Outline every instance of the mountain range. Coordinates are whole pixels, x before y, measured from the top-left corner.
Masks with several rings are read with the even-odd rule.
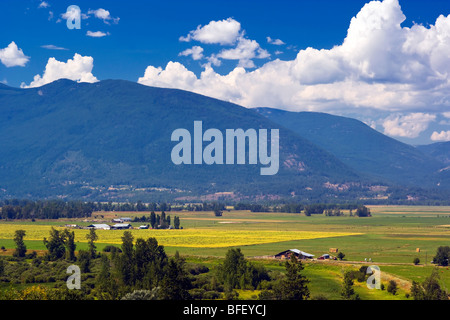
[[[416,148],[382,134],[360,121],[354,119],[322,113],[310,112],[290,112],[276,109],[264,108],[258,108],[258,112],[275,122],[289,129],[334,155],[345,164],[358,172],[366,174],[375,179],[379,178],[383,181],[413,186],[418,185],[432,187],[436,185],[438,180],[436,174],[442,167],[442,163],[438,159],[440,152],[425,152],[426,147]],[[445,150],[445,147],[440,149]]]
[[[395,189],[414,190],[418,188],[448,190],[450,178],[445,169],[448,165],[448,145],[413,147],[383,135],[357,120],[320,113],[302,112],[297,113],[271,109],[251,109],[182,90],[150,87],[122,80],[107,80],[95,83],[79,83],[68,80],[59,80],[38,88],[22,89],[0,85],[0,182],[0,197],[84,199],[110,201],[141,199],[145,200],[188,199],[276,200],[289,199],[308,201],[349,201],[361,199],[389,198]],[[260,176],[260,165],[186,165],[175,165],[171,160],[171,152],[176,143],[171,140],[172,131],[181,128],[193,132],[194,121],[202,121],[204,129],[214,128],[224,132],[228,129],[280,129],[280,170],[275,176]]]

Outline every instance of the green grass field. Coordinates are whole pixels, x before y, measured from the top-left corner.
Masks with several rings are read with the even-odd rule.
[[[338,299],[344,269],[349,268],[357,269],[362,265],[378,265],[387,279],[394,278],[404,285],[397,296],[388,295],[385,291],[369,290],[365,287],[365,283],[356,283],[356,290],[363,299],[401,299],[408,290],[408,285],[412,280],[421,281],[430,274],[433,267],[430,263],[439,246],[450,245],[450,207],[370,206],[373,217],[367,218],[350,217],[346,211],[344,217],[327,217],[323,215],[315,215],[307,217],[302,214],[270,213],[254,213],[246,211],[224,211],[223,217],[215,217],[213,212],[167,212],[172,216],[179,216],[184,230],[166,230],[162,233],[152,232],[148,230],[133,230],[134,238],[154,236],[164,245],[169,255],[178,251],[192,261],[201,260],[206,264],[213,265],[218,263],[230,247],[239,247],[248,258],[273,255],[284,250],[296,248],[313,254],[317,257],[329,252],[329,248],[337,248],[345,254],[345,262],[306,262],[305,274],[311,279],[310,285],[312,296],[320,294],[332,299]],[[14,248],[10,229],[19,227],[44,230],[50,226],[58,227],[67,224],[87,225],[93,222],[80,220],[70,221],[46,221],[0,222],[0,246],[9,249]],[[93,213],[92,220],[109,222],[114,217],[135,217],[150,214],[141,212],[111,213]],[[107,240],[99,240],[97,246],[99,250],[109,244],[119,245],[123,231],[103,231]],[[439,268],[443,286],[450,291],[450,271],[446,268]],[[25,240],[28,250],[45,250],[42,240]],[[279,261],[257,259],[273,270],[285,270]],[[80,233],[76,239],[78,249],[86,249],[84,234]],[[412,262],[417,256],[421,262],[419,266],[415,266]],[[321,237],[304,236],[321,233]],[[255,294],[242,292],[241,297]],[[143,223],[132,223],[137,227]],[[370,258],[372,262],[364,262]]]

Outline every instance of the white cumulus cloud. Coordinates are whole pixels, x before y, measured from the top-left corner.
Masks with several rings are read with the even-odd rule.
[[[117,17],[117,18],[112,17],[109,11],[105,9],[101,8],[94,10],[88,10],[88,15],[93,15],[97,18],[102,20],[107,24],[109,24],[109,21],[111,21],[117,24],[119,22],[120,18]]]
[[[254,40],[251,40],[240,36],[237,46],[235,48],[222,50],[216,57],[228,60],[239,60],[239,67],[252,68],[256,67],[252,59],[256,58],[260,59],[264,59],[270,57],[270,54],[266,50],[262,49],[258,43]]]
[[[272,38],[268,36],[267,39],[266,37],[268,43],[270,44],[277,45],[283,45],[285,44],[282,40],[278,39],[272,39]]]
[[[236,41],[240,34],[241,24],[237,21],[231,18],[225,19],[227,20],[213,21],[209,22],[207,25],[203,26],[199,25],[196,30],[191,31],[186,37],[180,37],[179,40],[181,41],[188,42],[194,40],[207,44],[211,44],[232,45]]]
[[[43,1],[39,4],[38,8],[46,8],[50,7],[50,4],[48,3],[49,2]]]
[[[87,82],[91,83],[99,81],[92,73],[93,65],[93,58],[89,56],[81,56],[80,54],[76,53],[72,59],[67,60],[67,62],[61,62],[52,57],[48,61],[44,71],[43,75],[36,75],[33,80],[29,85],[22,83],[21,88],[39,87],[60,79],[67,79],[79,82]]]
[[[62,14],[61,15],[62,18],[66,20],[74,20],[81,16],[81,11],[79,8],[79,7],[74,6],[70,6],[66,12]]]
[[[98,38],[108,36],[109,34],[109,32],[107,33],[100,31],[93,32],[91,31],[87,31],[86,35],[90,37]]]
[[[295,59],[286,61],[275,59],[252,71],[241,68],[251,66],[252,58],[268,56],[252,40],[244,38],[238,22],[232,19],[212,22],[189,33],[182,41],[196,40],[206,43],[237,44],[230,49],[226,48],[209,58],[210,64],[205,64],[203,72],[198,76],[177,62],[170,62],[166,68],[149,68],[160,72],[147,73],[138,80],[144,84],[181,88],[250,107],[274,107],[283,109],[334,112],[377,112],[410,114],[419,113],[427,114],[440,113],[450,106],[450,16],[438,16],[434,24],[428,26],[414,25],[409,28],[401,25],[405,19],[398,0],[386,0],[368,2],[351,21],[345,39],[331,49],[309,48],[299,51]],[[220,65],[220,59],[237,59],[240,65],[228,74],[220,75],[211,66]],[[387,122],[387,131],[402,136],[414,136],[417,129],[402,128],[396,132]],[[171,74],[174,64],[180,74]],[[222,32],[226,27],[230,27],[227,32]]]
[[[203,58],[203,53],[204,49],[202,47],[198,46],[193,46],[192,48],[188,49],[185,50],[178,54],[181,56],[192,56],[192,59],[195,60],[199,60]]]
[[[12,67],[19,66],[24,67],[29,60],[30,58],[23,53],[22,49],[18,48],[18,47],[14,41],[13,40],[6,48],[2,49],[0,49],[0,61],[7,67]]]
[[[392,136],[412,138],[417,138],[422,132],[426,130],[431,122],[435,121],[436,115],[420,113],[412,113],[405,115],[395,115],[391,116],[384,120],[383,125],[385,134]]]
[[[434,131],[430,138],[433,141],[450,141],[450,131],[441,131],[440,133],[436,131]]]

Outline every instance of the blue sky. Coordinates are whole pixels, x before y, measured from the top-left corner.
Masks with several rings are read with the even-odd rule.
[[[148,85],[180,88],[235,102],[248,107],[264,106],[299,111],[318,111],[350,116],[360,119],[380,131],[403,141],[414,144],[450,140],[450,94],[445,63],[450,64],[450,56],[445,54],[450,39],[444,37],[450,30],[450,2],[446,0],[421,1],[413,0],[374,2],[357,0],[343,1],[322,0],[310,1],[122,1],[1,0],[0,5],[0,26],[3,31],[0,40],[0,81],[11,86],[38,86],[62,76],[89,82],[107,79],[124,79]],[[69,5],[78,5],[83,16],[80,30],[68,30],[64,15]],[[425,41],[424,33],[439,42],[439,46]],[[381,20],[382,26],[374,27]],[[436,21],[442,15],[440,24]]]

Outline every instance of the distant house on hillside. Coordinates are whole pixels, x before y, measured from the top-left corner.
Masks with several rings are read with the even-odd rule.
[[[280,259],[289,259],[291,255],[292,254],[293,254],[299,259],[311,259],[315,256],[297,249],[288,249],[290,250],[286,250],[275,255],[275,258]]]
[[[87,227],[87,228],[99,230],[110,230],[111,228],[112,227],[106,224],[92,224]]]

